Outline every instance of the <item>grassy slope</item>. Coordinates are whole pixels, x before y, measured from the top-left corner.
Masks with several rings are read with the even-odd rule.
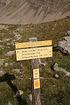
[[[52,22],[44,23],[35,25],[31,25],[33,24],[23,26],[19,25],[5,25],[6,29],[1,29],[0,32],[0,40],[1,40],[4,42],[0,42],[0,45],[3,45],[3,48],[0,48],[0,57],[1,59],[5,59],[5,63],[9,63],[8,64],[15,62],[14,63],[13,67],[8,65],[6,68],[4,64],[2,67],[5,71],[6,72],[13,74],[18,78],[13,82],[15,83],[18,88],[24,91],[24,95],[22,97],[28,98],[27,99],[29,103],[28,97],[28,94],[31,93],[31,82],[28,78],[32,77],[31,76],[30,62],[28,61],[16,62],[15,57],[15,55],[11,57],[7,57],[5,54],[9,51],[11,50],[15,50],[15,46],[10,42],[13,42],[14,38],[13,31],[14,31],[18,29],[20,30],[18,32],[22,35],[22,39],[18,42],[28,41],[28,38],[33,37],[37,37],[39,41],[40,40],[44,40],[51,39],[53,40],[53,47],[56,43],[57,45],[58,40],[61,40],[67,31],[70,30],[70,18],[68,18],[61,20]],[[65,77],[64,78],[64,74],[59,72],[60,77],[58,78],[60,79],[54,79],[52,75],[52,70],[51,72],[50,65],[54,62],[58,62],[58,64],[62,67],[66,68],[69,72],[70,70],[70,56],[66,56],[62,55],[58,50],[56,53],[56,50],[53,54],[53,57],[49,59],[44,59],[47,63],[45,67],[40,67],[40,76],[47,78],[46,80],[41,80],[41,96],[43,105],[70,105],[70,100],[69,102],[70,96],[69,97],[70,91],[70,79]],[[14,95],[9,86],[5,83],[0,83],[0,105],[8,105],[9,100],[10,101],[12,105],[16,105],[16,101],[15,100]],[[21,68],[21,73],[17,73],[12,70],[17,68]],[[10,41],[5,41],[3,41],[9,37]],[[21,75],[23,76],[22,81],[21,79]],[[23,67],[20,66],[22,63]],[[10,43],[10,45],[6,44],[9,43]]]

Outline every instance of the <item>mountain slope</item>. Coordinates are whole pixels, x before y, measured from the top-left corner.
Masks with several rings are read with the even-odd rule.
[[[39,23],[49,21],[57,20],[61,18],[63,18],[67,16],[70,16],[70,0],[0,0],[0,23],[3,24],[24,24],[35,23]]]

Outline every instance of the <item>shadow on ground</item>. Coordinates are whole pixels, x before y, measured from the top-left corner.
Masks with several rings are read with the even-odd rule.
[[[1,77],[0,78],[0,82],[6,82],[14,93],[17,101],[18,103],[18,105],[27,105],[27,103],[25,99],[22,99],[21,95],[20,95],[19,91],[16,86],[16,84],[15,86],[12,82],[12,80],[16,79],[14,75],[11,75],[7,73],[5,74]]]

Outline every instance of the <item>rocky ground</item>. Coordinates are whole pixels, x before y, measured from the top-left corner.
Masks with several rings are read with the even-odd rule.
[[[18,42],[24,42],[29,41],[29,38],[32,37],[37,37],[39,41],[40,40],[45,40],[52,39],[53,41],[53,57],[48,59],[41,59],[40,64],[40,69],[41,87],[41,96],[42,104],[44,105],[48,104],[49,105],[69,105],[70,103],[70,72],[70,55],[67,55],[60,52],[56,47],[59,41],[63,39],[70,30],[70,19],[68,16],[67,18],[57,21],[40,24],[20,25],[0,25],[0,105],[17,105],[18,103],[17,97],[20,93],[22,99],[26,99],[28,105],[31,105],[31,99],[32,101],[31,92],[31,70],[30,61],[24,61],[18,62],[16,61],[15,48],[15,43]],[[9,81],[18,91],[15,95],[14,91],[10,86],[8,82]],[[56,64],[56,63],[59,64],[54,66],[55,72],[51,67],[53,63]],[[54,74],[58,74],[56,75],[54,77]]]
[[[69,31],[65,34],[68,35],[64,37],[63,40],[58,42],[58,48],[62,53],[70,55],[70,31]]]

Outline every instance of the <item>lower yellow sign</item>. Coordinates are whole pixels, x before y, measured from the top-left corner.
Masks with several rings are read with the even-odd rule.
[[[35,48],[21,49],[16,50],[16,57],[17,61],[23,60],[34,59],[39,58],[52,57],[52,46],[48,47],[43,47]]]
[[[34,89],[39,89],[40,87],[40,79],[36,79],[35,81],[34,79]]]

